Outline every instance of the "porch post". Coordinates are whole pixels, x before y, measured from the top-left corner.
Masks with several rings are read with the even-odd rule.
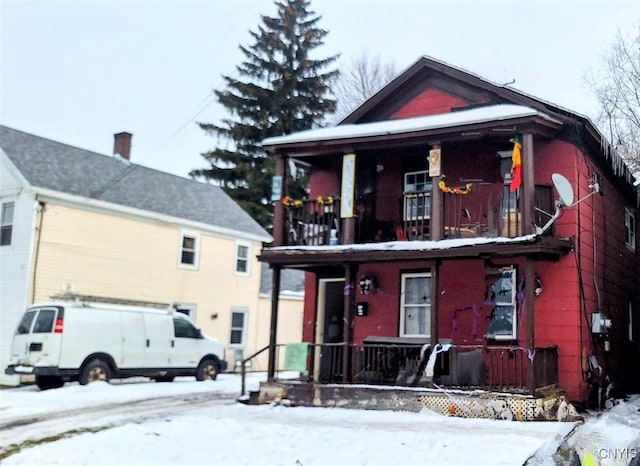
[[[440,158],[437,162],[437,170],[434,170],[435,161],[432,161],[430,156],[430,172],[432,184],[431,201],[430,237],[431,240],[439,240],[443,238],[443,220],[442,216],[443,208],[443,194],[437,186],[441,179],[440,166]],[[432,144],[432,150],[441,148],[440,144]]]
[[[524,306],[526,317],[527,341],[527,349],[532,352],[535,350],[535,333],[534,304],[535,282],[535,261],[533,257],[528,256],[526,259],[525,270],[525,297]],[[530,394],[534,393],[536,386],[535,374],[533,361],[529,359],[528,374],[528,387]]]
[[[281,200],[286,191],[287,176],[286,159],[284,154],[278,154],[276,160],[275,175],[281,177],[282,182],[281,187],[281,191],[279,194],[279,198],[274,201],[274,230],[273,228],[274,245],[279,246],[286,245],[285,239],[286,237],[286,224],[284,212],[284,207]]]
[[[350,263],[344,264],[345,276],[344,301],[344,321],[343,326],[344,341],[342,367],[343,369],[343,383],[351,382],[352,376],[352,359],[353,329],[355,301],[355,267]]]
[[[534,172],[535,168],[534,159],[533,136],[531,133],[524,133],[523,138],[522,177],[522,224],[521,226],[523,235],[531,234],[535,232],[534,226],[535,210],[535,181]]]
[[[431,287],[430,291],[431,301],[431,306],[430,310],[431,316],[431,327],[430,331],[432,348],[439,342],[438,327],[438,319],[439,307],[438,303],[439,291],[438,293],[439,285],[439,269],[440,261],[435,261],[430,265],[431,273]]]
[[[278,310],[280,288],[281,266],[275,265],[272,270],[271,312],[270,327],[269,352],[268,367],[268,380],[272,381],[275,375],[276,361]]]

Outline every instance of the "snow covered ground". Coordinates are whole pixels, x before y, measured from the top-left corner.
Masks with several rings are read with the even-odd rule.
[[[85,386],[70,383],[59,389],[40,392],[35,386],[0,390],[0,425],[10,426],[0,432],[0,456],[2,465],[235,465],[384,465],[417,464],[434,466],[483,465],[544,465],[563,464],[552,456],[570,432],[576,428],[564,446],[579,453],[583,465],[630,465],[640,451],[640,397],[620,404],[607,413],[589,419],[585,424],[546,422],[519,422],[447,417],[424,411],[420,413],[351,410],[339,408],[289,408],[281,406],[248,406],[234,402],[240,391],[239,375],[221,374],[216,382],[196,382],[191,378],[181,378],[172,383],[155,383],[140,379],[111,383],[95,383]],[[89,422],[61,429],[72,433],[45,440],[42,433],[26,431],[31,439],[24,439],[25,429],[9,428],[26,420],[50,416],[61,411],[81,412],[105,404],[113,405],[108,416],[101,414]],[[163,398],[154,407],[165,405],[162,410],[151,410],[130,416],[133,409],[151,398]],[[215,393],[218,400],[189,404],[176,403],[180,398]],[[265,374],[249,374],[248,389],[256,389]],[[64,417],[52,421],[63,423]],[[116,403],[129,403],[124,408]]]

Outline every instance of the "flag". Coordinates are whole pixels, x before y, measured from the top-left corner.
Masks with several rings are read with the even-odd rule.
[[[522,144],[521,137],[518,135],[509,140],[514,144],[512,155],[512,170],[511,168],[512,179],[510,185],[510,192],[514,192],[520,187],[522,180],[522,158],[521,154],[522,150]]]

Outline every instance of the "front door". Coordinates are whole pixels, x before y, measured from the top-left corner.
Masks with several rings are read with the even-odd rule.
[[[316,342],[324,344],[316,353],[314,364],[314,381],[322,383],[341,380],[342,376],[342,357],[344,346],[339,345],[344,342],[344,293],[345,279],[319,279],[317,311]]]

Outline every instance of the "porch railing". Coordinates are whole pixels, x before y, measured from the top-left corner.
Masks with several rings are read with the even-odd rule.
[[[403,386],[439,386],[523,393],[533,392],[539,388],[558,384],[558,358],[557,347],[540,347],[531,352],[524,348],[508,346],[456,345],[449,350],[438,354],[432,366],[428,365],[430,349],[424,352],[422,345],[366,344],[359,345],[331,344],[310,344],[306,375],[308,379],[323,383],[358,383]],[[347,374],[343,369],[346,360],[350,367]],[[529,383],[529,375],[533,373],[533,381]],[[345,350],[349,353],[345,359]]]
[[[330,196],[309,200],[291,201],[290,205],[285,206],[287,241],[287,245],[330,245],[332,237],[339,238],[341,227],[339,214],[340,210],[340,199]]]

